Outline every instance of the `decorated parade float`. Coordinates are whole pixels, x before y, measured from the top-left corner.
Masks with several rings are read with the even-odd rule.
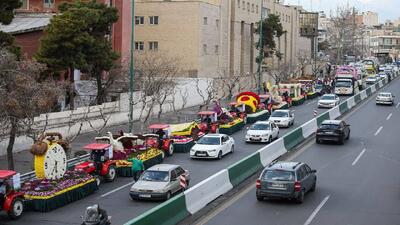
[[[6,194],[0,200],[3,204],[0,204],[0,211],[6,212],[11,219],[17,219],[23,215],[24,209],[24,193],[20,191],[20,174],[10,170],[0,170],[0,181],[6,185]]]
[[[231,108],[230,112],[233,117],[239,118],[243,119],[244,123],[247,124],[251,124],[255,122],[260,120],[264,120],[268,119],[269,113],[268,115],[268,110],[266,110],[264,103],[261,102],[260,96],[252,92],[242,92],[236,97],[236,101],[229,104]]]
[[[198,123],[194,121],[191,122],[178,124],[173,124],[169,125],[171,133],[171,138],[174,142],[174,146],[175,152],[184,153],[185,153],[189,152],[191,148],[199,138],[205,135],[205,132],[202,132],[199,127]]]
[[[286,109],[289,107],[289,103],[287,102],[285,98],[282,97],[280,91],[284,91],[281,89],[280,90],[278,85],[274,85],[269,89],[269,93],[268,93],[264,95],[260,95],[260,98],[263,100],[268,98],[269,100],[267,107],[268,110],[271,111],[279,109]]]
[[[67,161],[66,152],[69,148],[69,143],[62,138],[60,133],[44,133],[32,147],[31,152],[34,156],[34,163],[36,178],[23,182],[20,190],[24,195],[26,204],[31,210],[43,212],[47,212],[63,206],[83,198],[95,192],[98,187],[95,177],[88,173],[82,170],[67,170]]]

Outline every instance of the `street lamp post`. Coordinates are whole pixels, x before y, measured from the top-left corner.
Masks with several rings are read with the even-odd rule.
[[[133,101],[134,81],[134,27],[135,21],[134,0],[131,0],[131,45],[130,54],[130,73],[129,92],[130,92],[129,99],[129,132],[131,133],[133,129]]]
[[[263,33],[263,1],[261,1],[260,19],[259,28],[259,49],[258,66],[258,94],[261,94],[261,88],[262,90],[261,84],[261,80],[262,74],[261,67],[263,59],[263,41],[262,37]]]

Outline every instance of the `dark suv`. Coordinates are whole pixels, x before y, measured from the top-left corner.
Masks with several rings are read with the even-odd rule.
[[[256,182],[256,194],[257,200],[261,201],[265,199],[272,198],[280,198],[295,199],[298,203],[302,203],[304,199],[304,195],[308,192],[311,191],[311,192],[315,191],[317,178],[315,174],[317,170],[312,170],[307,164],[299,162],[277,162],[270,165],[263,170],[259,178]]]
[[[316,133],[316,143],[320,143],[323,141],[334,141],[339,143],[340,144],[344,144],[344,141],[349,139],[350,137],[350,125],[341,120],[326,120],[321,123],[321,124]]]

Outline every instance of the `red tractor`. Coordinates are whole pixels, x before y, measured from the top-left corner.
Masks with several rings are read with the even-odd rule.
[[[245,122],[243,123],[247,124],[247,120],[246,105],[244,103],[240,102],[230,102],[229,104],[230,108],[229,113],[235,118],[240,118]]]
[[[115,179],[116,175],[116,165],[113,160],[113,150],[111,145],[106,143],[92,143],[85,146],[84,147],[85,150],[90,151],[90,161],[88,161],[75,165],[75,170],[82,170],[96,177],[97,183],[99,186],[101,182],[100,178],[103,178],[107,182],[111,182]]]
[[[172,156],[174,152],[173,140],[171,138],[170,140],[171,133],[170,126],[166,124],[153,124],[148,127],[148,129],[152,130],[152,134],[147,134],[143,135],[146,139],[147,137],[146,143],[154,143],[150,146],[163,150],[165,152],[167,156]],[[158,138],[158,142],[156,144],[154,141],[154,137]],[[150,135],[155,135],[154,134],[158,136],[152,136]],[[159,137],[163,136],[162,137],[162,138]]]
[[[24,210],[24,193],[16,191],[16,187],[14,187],[14,184],[20,184],[19,175],[15,176],[17,174],[15,171],[5,170],[0,170],[0,186],[4,186],[2,187],[5,188],[5,194],[0,193],[0,210],[7,212],[7,213],[11,219],[18,219],[22,214]]]
[[[200,118],[200,120],[199,127],[201,132],[208,133],[218,133],[219,128],[219,124],[217,116],[217,113],[213,111],[202,111],[197,113]]]

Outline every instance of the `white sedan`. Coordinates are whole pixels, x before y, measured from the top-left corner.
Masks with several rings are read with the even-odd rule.
[[[279,129],[277,125],[270,121],[258,121],[249,127],[245,137],[246,138],[246,142],[266,142],[270,143],[274,140],[278,138],[279,134]]]
[[[190,153],[190,157],[193,158],[215,158],[220,159],[225,155],[229,153],[233,153],[234,151],[234,139],[231,137],[225,134],[207,134],[198,140],[196,144],[191,148]]]
[[[340,101],[340,98],[335,94],[324,94],[318,101],[318,107],[321,108],[331,108],[336,106],[339,105]]]
[[[366,83],[369,84],[373,84],[377,82],[378,80],[376,76],[368,76],[366,80]]]
[[[377,95],[376,100],[376,104],[379,105],[377,104],[382,104],[393,105],[394,103],[394,97],[395,97],[392,93],[388,92],[381,92]]]
[[[287,128],[293,125],[294,123],[294,118],[295,120],[294,114],[292,111],[288,110],[275,110],[271,115],[269,119],[267,120],[273,122],[279,127],[285,127]]]

